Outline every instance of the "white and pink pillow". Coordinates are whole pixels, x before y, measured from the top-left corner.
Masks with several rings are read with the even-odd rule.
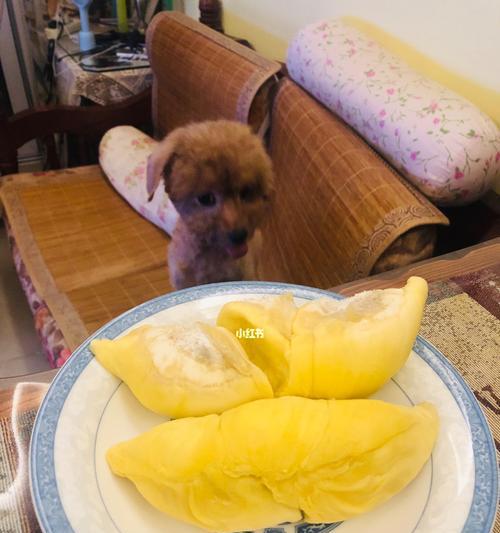
[[[287,65],[291,77],[322,103],[341,117],[390,162],[416,187],[438,205],[456,205],[470,202],[478,198],[490,188],[494,180],[500,178],[500,131],[491,119],[470,102],[441,85],[421,75],[391,53],[356,29],[340,20],[317,22],[302,29],[289,45]]]
[[[159,187],[150,203],[148,199],[146,184],[146,175],[147,161],[157,142],[146,134],[131,126],[119,126],[108,130],[101,140],[99,148],[99,161],[102,169],[115,189],[134,209],[148,220],[171,235],[178,218],[178,213],[163,188]]]

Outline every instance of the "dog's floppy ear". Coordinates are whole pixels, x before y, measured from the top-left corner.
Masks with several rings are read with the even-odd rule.
[[[147,179],[146,184],[148,197],[148,201],[151,201],[164,173],[167,168],[171,170],[174,159],[176,156],[175,150],[176,144],[176,136],[171,134],[161,141],[155,148],[148,158],[147,167]]]

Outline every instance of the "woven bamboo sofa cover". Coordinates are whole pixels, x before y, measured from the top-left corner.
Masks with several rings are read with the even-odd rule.
[[[324,287],[366,275],[371,271],[391,265],[391,260],[408,262],[432,252],[433,227],[446,222],[446,218],[429,203],[402,185],[397,175],[342,123],[289,81],[281,85],[273,110],[271,133],[271,152],[276,170],[278,194],[273,216],[265,231],[267,240],[262,273],[263,278],[311,284]],[[41,174],[16,174],[1,179],[0,198],[18,256],[16,263],[19,272],[32,283],[46,321],[55,320],[55,327],[37,329],[41,331],[57,329],[56,337],[64,356],[51,359],[57,366],[91,333],[115,316],[144,301],[170,291],[166,261],[168,237],[138,214],[114,191],[97,165]],[[279,64],[267,60],[180,14],[162,14],[155,19],[148,32],[147,40],[155,78],[153,90],[154,124],[160,135],[190,121],[221,117],[249,122],[257,131],[265,117]]]
[[[284,78],[281,83],[273,105],[270,150],[277,176],[275,205],[266,230],[264,244],[265,269],[261,274],[264,278],[328,288],[344,282],[367,276],[373,271],[385,270],[431,256],[433,249],[436,223],[446,224],[447,220],[441,212],[405,181],[348,126],[292,81]]]
[[[56,342],[59,347],[47,346],[49,339],[41,338],[45,352],[54,366],[63,362],[66,349],[72,351],[92,332],[111,319],[131,307],[171,290],[165,265],[166,235],[141,217],[111,188],[97,165],[38,175],[22,174],[7,177],[0,191],[9,226],[22,263],[18,268],[25,290],[31,282],[42,304],[36,315],[37,322],[53,319],[64,341],[55,333],[52,343]],[[49,332],[53,329],[47,324],[37,323],[37,329]],[[50,313],[48,317],[44,304]]]

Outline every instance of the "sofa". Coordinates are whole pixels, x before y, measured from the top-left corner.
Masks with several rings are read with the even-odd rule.
[[[46,140],[58,130],[102,135],[106,127],[149,122],[143,113],[151,113],[153,134],[157,139],[187,122],[223,118],[246,122],[265,139],[275,169],[277,195],[264,231],[263,264],[259,279],[288,282],[327,288],[432,256],[438,226],[449,223],[444,215],[395,171],[345,123],[284,74],[280,64],[261,57],[257,53],[177,12],[157,14],[148,28],[147,44],[154,76],[152,93],[103,111],[108,119],[89,120],[86,110],[64,109],[70,121],[42,120],[28,133],[22,116],[0,126],[0,171],[15,170],[7,161],[30,133]],[[52,366],[60,366],[90,333],[131,307],[171,291],[166,260],[169,237],[127,203],[115,189],[99,164],[35,173],[11,173],[0,176],[0,201],[16,267],[35,318],[35,325]],[[52,142],[48,142],[48,153],[55,159]]]

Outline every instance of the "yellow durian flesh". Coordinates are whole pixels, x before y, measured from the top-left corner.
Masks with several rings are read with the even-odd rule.
[[[107,460],[114,474],[131,479],[142,495],[154,506],[168,515],[211,531],[234,531],[257,528],[275,521],[299,521],[302,515],[295,509],[291,509],[275,501],[267,488],[254,476],[233,476],[220,468],[220,458],[223,454],[224,443],[220,437],[220,416],[209,415],[204,417],[180,419],[163,424],[132,440],[116,445],[107,452]]]
[[[223,532],[258,529],[287,521],[299,521],[303,516],[310,522],[331,522],[344,520],[370,510],[386,501],[402,489],[416,476],[430,456],[438,432],[438,420],[434,406],[425,403],[414,407],[398,406],[375,400],[313,400],[296,397],[283,397],[275,399],[254,401],[217,415],[167,422],[134,439],[114,446],[107,452],[107,459],[113,473],[130,479],[151,504],[167,514],[211,531]]]
[[[274,392],[278,395],[301,395],[312,398],[364,398],[377,391],[403,367],[410,353],[418,332],[427,296],[427,283],[423,278],[411,277],[403,289],[389,289],[365,292],[344,300],[320,299],[300,307],[294,320],[291,346],[288,354],[289,366],[289,380],[278,390]]]
[[[406,487],[418,474],[430,456],[437,437],[439,424],[436,410],[432,404],[423,403],[412,408],[399,406],[375,400],[309,400],[328,403],[328,414],[326,427],[317,435],[319,439],[313,450],[303,462],[301,471],[291,479],[271,482],[272,490],[277,501],[285,501],[290,505],[296,505],[303,511],[305,521],[313,523],[342,521],[368,511],[383,503]]]
[[[223,328],[198,323],[188,326],[175,325],[161,326],[141,326],[122,337],[114,340],[98,339],[91,342],[91,348],[97,360],[110,372],[124,381],[138,400],[147,408],[159,414],[171,417],[198,416],[220,412],[252,400],[273,397],[272,388],[264,373],[250,362],[237,340],[231,333]]]
[[[251,361],[265,372],[274,390],[278,389],[288,380],[288,354],[292,329],[292,324],[297,311],[291,292],[280,295],[265,297],[258,301],[249,301],[231,302],[224,305],[219,313],[217,320],[217,325],[225,328],[236,335],[238,331],[255,330],[260,329],[263,333],[263,338],[250,338],[240,337],[239,340]]]

